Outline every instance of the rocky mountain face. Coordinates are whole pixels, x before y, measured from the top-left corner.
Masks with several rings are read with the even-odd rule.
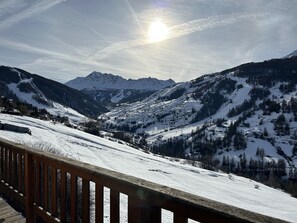
[[[203,76],[189,82],[177,84],[169,88],[160,90],[144,100],[130,105],[120,107],[100,116],[106,127],[128,132],[132,135],[144,138],[150,150],[160,154],[175,156],[185,156],[196,159],[208,159],[209,157],[222,165],[228,161],[228,168],[230,168],[232,159],[232,169],[238,166],[238,170],[242,170],[254,162],[262,161],[274,165],[279,162],[285,162],[287,167],[293,167],[297,165],[297,57],[293,56],[289,58],[271,60],[258,63],[248,63],[217,73]]]
[[[159,90],[173,85],[176,83],[172,80],[159,80],[155,78],[141,78],[136,80],[130,79],[125,79],[119,76],[97,72],[93,72],[85,77],[78,77],[74,79],[67,82],[66,85],[75,89],[79,90],[88,95],[89,95],[98,102],[107,104],[111,105],[123,103],[130,103],[142,100]]]
[[[65,85],[52,80],[47,79],[38,75],[30,73],[20,69],[4,66],[0,66],[0,95],[5,96],[10,98],[28,103],[39,108],[52,109],[50,108],[68,107],[86,116],[95,117],[102,113],[107,111],[107,109],[93,100],[93,99],[77,90],[71,88]]]

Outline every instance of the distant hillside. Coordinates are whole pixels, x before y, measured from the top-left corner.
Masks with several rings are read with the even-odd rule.
[[[47,79],[38,75],[30,73],[20,69],[4,66],[0,66],[0,95],[14,98],[28,103],[40,108],[44,108],[48,109],[53,108],[60,108],[64,106],[71,108],[84,115],[89,116],[95,117],[100,114],[108,110],[88,96],[80,92],[65,85],[52,80]]]
[[[98,72],[93,72],[85,77],[78,77],[74,79],[67,82],[66,85],[81,91],[89,95],[94,99],[99,102],[109,104],[130,103],[142,100],[147,97],[159,90],[164,88],[169,87],[176,83],[172,80],[159,80],[155,78],[143,78],[135,80],[131,79],[125,79],[120,76],[115,75],[111,74],[105,74]]]
[[[270,60],[259,63],[249,63],[217,73],[203,76],[189,82],[177,84],[172,87],[161,90],[143,101],[117,108],[101,116],[106,127],[129,132],[133,135],[144,137],[149,148],[156,153],[174,156],[187,157],[204,161],[210,158],[215,162],[211,165],[222,165],[228,158],[228,169],[233,162],[233,171],[250,171],[250,165],[262,159],[274,166],[269,168],[276,168],[278,162],[283,172],[277,174],[288,174],[288,169],[296,171],[297,161],[297,57]]]

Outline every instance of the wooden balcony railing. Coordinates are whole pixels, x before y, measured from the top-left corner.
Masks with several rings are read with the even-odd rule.
[[[184,223],[191,219],[201,222],[279,222],[283,221],[220,203],[140,179],[70,159],[61,157],[48,153],[34,151],[26,147],[0,139],[0,192],[16,208],[24,211],[27,222],[90,222],[90,195],[95,187],[93,194],[94,218],[95,223],[103,223],[104,215],[104,187],[110,188],[110,223],[118,223],[120,219],[120,193],[128,196],[127,214],[129,223],[162,223],[161,210],[168,210],[173,212],[173,223]]]

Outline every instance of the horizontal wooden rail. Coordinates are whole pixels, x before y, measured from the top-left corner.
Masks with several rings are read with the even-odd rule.
[[[16,204],[21,204],[21,208],[26,214],[27,222],[88,222],[92,220],[99,223],[103,223],[104,213],[104,188],[110,188],[110,223],[116,223],[120,222],[120,193],[128,196],[128,206],[127,210],[129,223],[162,223],[161,213],[163,209],[173,212],[173,223],[185,223],[190,219],[201,222],[284,222],[284,221],[248,211],[174,189],[116,172],[70,159],[59,157],[51,153],[41,152],[4,140],[0,138],[0,191],[3,196],[7,195],[10,200]],[[90,196],[94,199],[93,205],[94,217],[90,218],[91,208]]]

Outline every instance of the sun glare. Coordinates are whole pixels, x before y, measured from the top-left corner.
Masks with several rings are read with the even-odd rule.
[[[167,25],[161,21],[159,20],[155,20],[155,21],[151,23],[149,28],[148,31],[148,38],[149,42],[155,43],[153,42],[158,42],[162,41],[166,39],[169,31]]]

